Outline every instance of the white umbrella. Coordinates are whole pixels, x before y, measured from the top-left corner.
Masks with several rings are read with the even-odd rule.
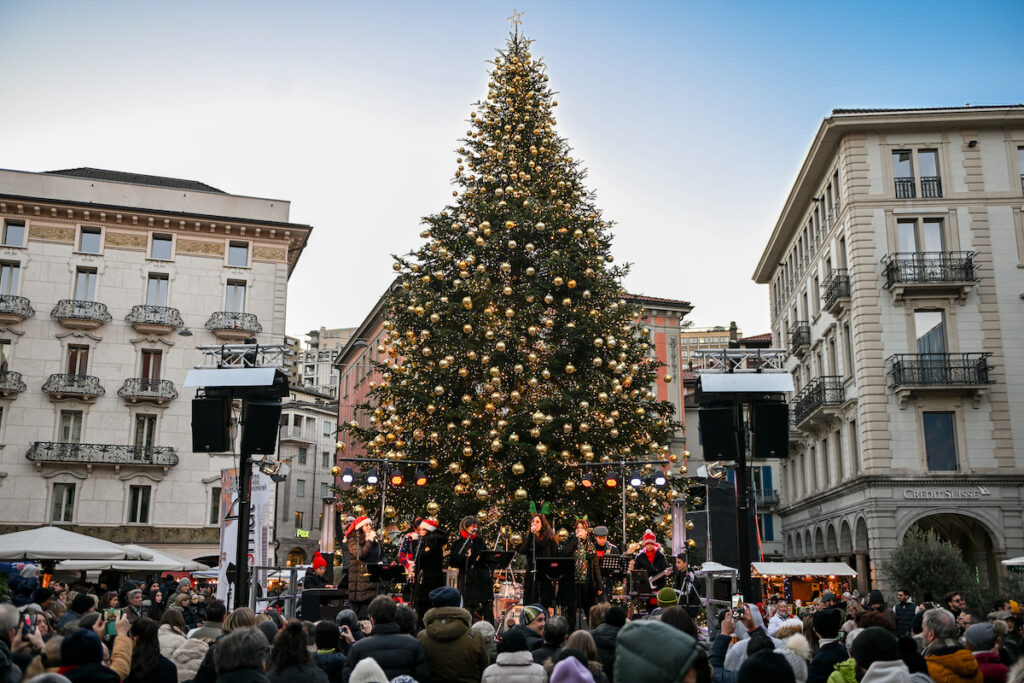
[[[124,547],[142,554],[148,554],[153,558],[149,560],[67,560],[56,565],[57,571],[80,571],[109,569],[127,572],[193,571],[208,570],[207,565],[189,560],[154,549],[136,545],[129,544]]]
[[[152,555],[148,552],[132,550],[127,547],[89,536],[75,533],[53,526],[46,526],[24,531],[0,535],[0,561],[90,559],[152,559]]]
[[[1024,566],[1024,556],[1021,556],[1001,561],[1004,566]]]

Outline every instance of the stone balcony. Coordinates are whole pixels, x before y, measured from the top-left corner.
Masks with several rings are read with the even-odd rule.
[[[165,335],[184,327],[184,322],[181,317],[178,309],[172,307],[148,305],[135,305],[125,319],[138,333],[145,334]]]
[[[90,469],[96,465],[112,465],[118,469],[122,466],[159,467],[165,470],[178,464],[179,459],[173,447],[142,446],[130,445],[69,443],[60,442],[33,442],[26,455],[27,459],[35,463],[38,469],[45,463],[60,464],[84,464]]]
[[[142,378],[127,378],[118,392],[118,396],[131,403],[146,401],[161,404],[178,398],[178,393],[174,385],[170,380]]]
[[[291,425],[284,425],[280,427],[279,435],[281,443],[288,442],[292,442],[306,444],[314,444],[319,441],[312,430],[305,429],[299,426]]]
[[[205,325],[206,329],[210,330],[217,338],[226,341],[243,341],[261,332],[263,328],[255,314],[236,312],[220,311],[213,313]]]
[[[52,399],[59,400],[73,398],[91,402],[105,394],[105,389],[101,386],[98,378],[94,376],[66,374],[51,374],[42,387],[42,391],[50,395]]]
[[[22,378],[22,373],[11,371],[0,371],[0,397],[9,398],[25,391],[27,387]]]
[[[34,316],[35,312],[30,304],[30,300],[26,297],[11,295],[0,295],[0,324],[9,325],[19,323],[30,317]]]
[[[65,299],[59,301],[51,312],[51,317],[57,320],[65,327],[72,329],[80,329],[89,330],[97,328],[111,321],[112,317],[109,313],[106,305],[101,303],[92,301],[74,300]]]

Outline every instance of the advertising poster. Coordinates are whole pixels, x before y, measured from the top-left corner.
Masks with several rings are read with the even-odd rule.
[[[221,526],[217,598],[233,607],[233,573],[229,573],[229,567],[234,568],[238,530],[238,469],[222,469],[220,510]],[[251,475],[251,492],[250,519],[247,556],[249,566],[265,566],[269,564],[269,548],[271,519],[269,506],[271,499],[271,478],[256,469]],[[265,585],[265,579],[261,576],[258,581],[259,585]]]

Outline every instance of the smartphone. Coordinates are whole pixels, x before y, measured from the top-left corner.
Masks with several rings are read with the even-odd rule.
[[[742,618],[744,614],[744,608],[743,593],[736,593],[731,596],[731,612],[734,619],[738,620]]]
[[[30,635],[36,633],[36,626],[32,615],[24,615],[23,620],[22,631],[22,635]]]
[[[120,617],[122,610],[119,608],[108,608],[104,609],[105,633],[106,636],[113,636],[117,634],[115,621]]]

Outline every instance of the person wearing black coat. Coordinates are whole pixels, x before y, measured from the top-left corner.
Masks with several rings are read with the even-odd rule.
[[[395,621],[397,605],[388,596],[379,596],[370,603],[368,611],[373,627],[370,635],[351,645],[343,673],[343,682],[348,683],[353,671],[360,661],[367,658],[373,658],[384,671],[389,680],[401,675],[408,675],[420,683],[430,683],[431,675],[425,652],[421,644],[415,637],[402,633],[399,626]]]
[[[661,549],[661,545],[657,543],[654,533],[648,528],[642,537],[643,549],[637,554],[632,563],[632,570],[647,570],[648,578],[653,584],[638,587],[640,593],[657,593],[667,582],[667,575],[659,576],[667,571],[670,566],[667,559]],[[660,577],[655,579],[656,575]]]
[[[523,604],[539,604],[548,609],[554,605],[555,592],[552,581],[543,574],[537,571],[536,558],[553,557],[558,556],[558,545],[551,527],[543,513],[537,513],[532,515],[530,532],[518,549],[518,553],[526,558],[526,572],[524,581]]]
[[[626,612],[620,607],[616,605],[609,608],[605,615],[604,622],[590,631],[597,647],[598,657],[609,680],[614,680],[614,667],[616,651],[616,639],[621,628],[625,625],[627,617]]]
[[[812,625],[815,633],[819,639],[819,649],[808,669],[807,683],[825,683],[834,670],[836,664],[848,659],[849,655],[845,646],[836,639],[842,623],[843,617],[839,610],[831,609],[825,609],[814,614]]]
[[[906,590],[897,590],[897,602],[893,609],[896,617],[897,636],[899,637],[911,635],[916,611],[916,607]]]
[[[424,518],[419,527],[420,538],[414,561],[414,569],[416,581],[416,599],[415,604],[418,624],[422,625],[424,615],[431,607],[429,596],[431,591],[446,584],[444,569],[444,550],[448,540],[446,535],[438,530],[436,521]]]
[[[477,535],[478,524],[476,518],[468,516],[461,521],[459,535],[455,540],[450,558],[450,565],[458,569],[458,588],[463,598],[463,606],[473,614],[477,614],[490,623],[493,619],[493,589],[490,570],[482,558],[483,553],[487,551],[486,543]]]
[[[585,519],[576,520],[574,535],[562,545],[561,552],[563,556],[574,558],[573,573],[561,581],[559,589],[560,597],[559,603],[566,609],[565,613],[573,617],[576,609],[582,610],[584,621],[605,587],[598,562],[595,542],[590,535],[589,522]]]

